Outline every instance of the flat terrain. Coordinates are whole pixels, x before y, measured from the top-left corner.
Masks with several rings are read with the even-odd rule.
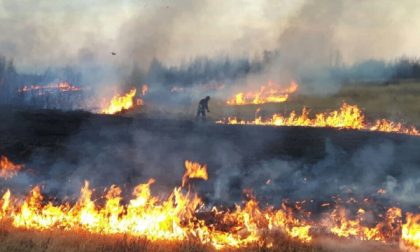
[[[255,244],[246,248],[217,250],[194,241],[150,241],[140,238],[131,237],[123,235],[95,235],[84,231],[74,232],[68,232],[57,230],[37,231],[13,228],[7,223],[0,222],[0,252],[18,252],[22,251],[41,252],[53,252],[60,251],[71,252],[75,251],[92,252],[129,252],[148,251],[152,252],[159,251],[164,252],[168,251],[185,252],[207,252],[214,251],[251,252],[255,251],[278,252],[352,252],[356,250],[362,252],[374,252],[378,251],[387,252],[398,252],[398,244],[386,245],[380,243],[374,242],[341,241],[339,242],[327,239],[315,242],[310,245],[297,243],[280,236],[276,240],[271,248],[262,248]]]
[[[243,190],[251,187],[260,203],[269,203],[278,207],[281,200],[313,200],[306,206],[315,214],[320,211],[322,202],[330,202],[333,195],[362,199],[367,196],[379,204],[371,206],[381,211],[389,206],[397,206],[418,213],[420,165],[418,150],[420,138],[405,135],[324,128],[284,127],[268,127],[199,123],[186,119],[171,119],[151,118],[144,114],[115,116],[97,115],[81,111],[67,112],[44,110],[32,110],[0,107],[0,155],[7,155],[12,161],[26,165],[23,171],[14,178],[6,181],[0,179],[0,193],[6,188],[11,188],[13,192],[24,194],[35,184],[42,184],[44,192],[53,199],[75,199],[85,179],[98,191],[113,184],[120,185],[127,195],[135,185],[153,177],[158,181],[152,190],[157,193],[166,192],[179,184],[184,171],[183,161],[190,160],[208,164],[209,180],[193,183],[205,203],[230,206],[243,200]],[[193,241],[183,242],[151,241],[119,235],[109,236],[94,235],[84,232],[65,232],[61,230],[35,231],[12,228],[9,223],[0,222],[0,251],[212,251],[212,249]],[[395,120],[403,120],[420,126],[420,85],[416,83],[405,83],[400,85],[378,86],[348,86],[332,97],[307,97],[300,95],[283,104],[268,104],[261,107],[267,115],[273,112],[287,112],[293,109],[299,110],[304,106],[320,111],[338,108],[342,101],[357,104],[365,110],[368,118],[384,117]],[[280,237],[271,249],[263,249],[256,244],[238,251],[398,251],[398,244],[387,245],[352,241],[323,240],[305,246]],[[233,115],[252,117],[257,106],[228,107],[213,100],[211,116],[218,119],[222,116]],[[379,188],[385,188],[386,195],[376,195]]]
[[[221,125],[210,123],[197,123],[185,120],[153,119],[142,116],[130,117],[97,115],[84,112],[65,112],[41,110],[15,110],[3,108],[0,116],[2,123],[0,127],[0,154],[8,156],[12,161],[25,164],[30,175],[30,181],[15,179],[30,184],[45,183],[50,186],[50,193],[61,195],[77,194],[84,180],[90,180],[94,186],[125,185],[129,187],[154,177],[164,189],[178,186],[184,171],[183,163],[186,159],[208,164],[210,180],[199,185],[205,195],[211,199],[230,202],[240,200],[244,188],[252,188],[262,197],[275,202],[284,197],[303,199],[310,197],[327,197],[346,190],[370,193],[388,185],[389,176],[395,179],[405,179],[419,173],[420,158],[417,154],[420,138],[405,135],[324,128],[245,126],[239,125]],[[396,197],[399,189],[407,192],[406,188],[393,187]],[[23,184],[16,188],[28,190],[28,185]],[[328,187],[318,182],[328,179]],[[273,180],[273,185],[265,186],[268,179]],[[417,204],[414,199],[409,205]],[[13,182],[2,182],[8,185]]]
[[[384,84],[371,83],[357,84],[348,84],[342,87],[342,89],[336,93],[328,96],[310,96],[299,93],[292,95],[290,100],[284,103],[276,104],[253,105],[243,106],[227,106],[221,101],[216,101],[211,105],[216,107],[212,110],[211,117],[217,119],[232,115],[244,118],[253,118],[257,108],[261,108],[263,114],[268,116],[274,113],[288,113],[293,110],[300,112],[303,107],[307,107],[314,113],[329,111],[339,108],[343,101],[351,104],[355,104],[364,110],[368,120],[369,119],[387,118],[392,120],[405,122],[420,127],[420,82],[410,81],[408,82],[392,82]]]

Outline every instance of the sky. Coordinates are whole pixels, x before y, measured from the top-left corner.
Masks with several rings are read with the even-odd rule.
[[[350,63],[370,58],[387,59],[403,56],[415,57],[420,55],[420,0],[371,0],[367,1],[357,0],[194,0],[21,0],[0,0],[0,54],[13,59],[17,66],[23,69],[41,69],[51,66],[73,64],[89,61],[106,62],[118,65],[135,63],[146,66],[153,58],[157,58],[170,65],[176,65],[197,56],[255,56],[266,50],[271,50],[284,47],[286,51],[290,49],[290,43],[318,50],[318,43],[328,45],[327,50],[339,51],[344,61]],[[313,34],[323,33],[322,40],[314,39]],[[112,57],[111,52],[116,52],[118,57]]]

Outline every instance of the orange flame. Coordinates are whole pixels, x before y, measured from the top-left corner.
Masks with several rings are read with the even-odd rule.
[[[136,94],[136,89],[132,89],[127,93],[123,95],[116,95],[112,98],[107,107],[102,110],[102,113],[107,114],[113,114],[132,108],[134,105],[134,97]],[[141,104],[138,101],[137,104]]]
[[[365,225],[369,213],[361,208],[357,213],[357,217],[353,219],[348,217],[347,211],[341,207],[337,207],[319,223],[308,221],[306,215],[298,218],[292,209],[283,204],[279,210],[269,206],[261,209],[257,200],[252,195],[248,195],[250,199],[242,206],[238,205],[233,210],[219,211],[216,207],[210,212],[214,219],[211,223],[199,218],[197,214],[205,209],[204,203],[196,194],[182,187],[175,187],[167,197],[157,197],[152,194],[151,186],[155,181],[151,179],[146,183],[137,185],[132,192],[133,198],[127,201],[122,198],[122,190],[118,187],[113,185],[105,192],[102,204],[92,198],[93,192],[87,181],[81,189],[79,198],[75,204],[67,203],[56,205],[51,202],[45,202],[39,185],[33,188],[24,201],[14,198],[8,189],[0,200],[0,221],[7,221],[16,227],[39,230],[56,230],[77,231],[81,230],[98,234],[124,234],[136,237],[143,237],[152,241],[160,240],[173,241],[195,241],[212,246],[216,249],[239,248],[257,244],[258,246],[269,247],[276,241],[276,237],[269,234],[281,233],[293,240],[303,243],[309,243],[314,240],[313,231],[318,230],[325,230],[330,234],[338,238],[365,240],[385,242],[393,242],[399,240],[407,247],[419,249],[420,233],[420,215],[407,214],[406,223],[402,225],[402,210],[398,208],[390,208],[380,222],[375,225]],[[186,166],[195,166],[203,170],[203,166],[186,160]],[[187,167],[184,177],[195,177]],[[296,209],[300,209],[302,203],[296,205]]]
[[[343,103],[339,110],[336,110],[329,113],[317,113],[312,119],[309,115],[309,109],[304,108],[299,116],[294,110],[287,116],[279,114],[275,114],[270,118],[264,120],[262,117],[258,116],[252,121],[239,120],[237,117],[229,117],[226,119],[218,121],[215,123],[238,124],[267,125],[278,126],[292,126],[315,127],[328,127],[344,129],[352,129],[372,131],[390,132],[414,135],[420,135],[419,130],[412,126],[405,126],[400,123],[396,123],[386,119],[377,120],[374,124],[365,123],[365,117],[361,109],[356,105],[350,105]]]
[[[190,178],[196,178],[206,180],[208,179],[207,168],[207,166],[205,165],[200,165],[199,163],[186,160],[185,163],[185,168],[186,170],[184,175],[182,179],[182,186],[185,186],[187,182]]]
[[[19,89],[19,92],[40,91],[47,90],[57,90],[61,92],[78,91],[82,90],[81,89],[80,87],[69,84],[71,83],[65,82],[59,82],[57,83],[53,83],[46,85],[36,85],[24,86]]]
[[[407,213],[406,218],[406,223],[403,225],[402,230],[402,240],[405,246],[412,247],[416,249],[420,250],[420,214]]]
[[[289,97],[289,95],[297,91],[298,85],[293,80],[288,88],[284,89],[280,86],[275,84],[270,80],[267,85],[261,86],[259,90],[255,92],[249,92],[245,93],[241,92],[236,94],[233,98],[229,99],[226,103],[230,105],[241,105],[254,104],[277,103],[281,103],[287,101]]]
[[[20,171],[23,166],[21,165],[15,164],[9,160],[6,156],[0,156],[0,177],[4,178],[5,179],[9,179],[13,177]]]
[[[58,229],[75,231],[80,230],[102,234],[115,234],[122,233],[134,236],[140,236],[152,240],[180,240],[195,239],[205,244],[210,244],[216,248],[239,247],[263,239],[266,230],[280,231],[288,235],[292,238],[303,242],[312,240],[309,234],[310,226],[294,218],[290,212],[283,210],[274,210],[273,208],[261,209],[255,199],[249,200],[243,208],[238,205],[234,211],[220,212],[216,209],[213,210],[214,217],[221,219],[222,224],[230,227],[229,231],[221,229],[214,225],[207,225],[204,220],[197,219],[195,213],[201,209],[203,205],[202,201],[196,194],[189,191],[184,192],[182,187],[176,188],[166,198],[158,198],[152,195],[150,186],[154,183],[153,178],[146,183],[136,186],[133,191],[133,199],[129,200],[127,204],[122,204],[121,189],[112,185],[107,191],[104,197],[105,201],[103,205],[97,204],[92,198],[93,192],[90,188],[88,182],[82,187],[78,201],[74,204],[66,203],[57,206],[50,202],[44,203],[40,186],[34,187],[24,201],[13,200],[9,190],[4,194],[0,203],[0,219],[10,219],[13,226],[39,230]],[[208,178],[203,165],[191,162],[186,162],[186,167],[199,167],[200,175],[187,168],[186,176],[192,178]]]
[[[385,220],[372,227],[369,227],[363,224],[366,218],[367,212],[363,209],[358,210],[356,219],[348,219],[347,217],[346,208],[338,207],[329,215],[327,222],[327,226],[332,234],[334,234],[339,237],[352,238],[364,241],[384,241],[392,240],[398,232],[397,230],[401,229],[401,221],[402,213],[400,208],[389,208],[386,214]]]

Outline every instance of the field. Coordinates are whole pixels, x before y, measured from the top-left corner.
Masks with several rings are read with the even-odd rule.
[[[362,191],[364,197],[374,195],[382,183],[391,176],[397,181],[403,182],[418,175],[416,168],[420,162],[417,155],[420,138],[403,135],[351,130],[338,130],[327,128],[279,127],[261,127],[194,123],[191,117],[186,120],[178,119],[150,118],[147,114],[118,116],[97,115],[79,111],[69,112],[41,110],[12,109],[4,107],[0,109],[0,154],[9,156],[15,162],[25,164],[27,169],[16,180],[0,181],[1,188],[10,187],[24,194],[30,186],[19,181],[28,181],[32,185],[54,181],[56,187],[49,188],[49,197],[55,199],[73,192],[69,178],[90,180],[98,192],[111,184],[122,185],[129,188],[152,177],[158,181],[157,188],[164,190],[178,185],[183,173],[182,162],[187,159],[201,161],[209,166],[209,180],[194,185],[205,202],[230,205],[241,200],[243,190],[249,187],[255,190],[256,196],[268,202],[277,202],[281,199],[313,199],[315,203],[310,206],[316,212],[320,209],[319,204],[334,195],[353,187],[351,198]],[[298,110],[305,106],[316,112],[337,109],[343,101],[356,104],[365,110],[368,118],[384,117],[420,125],[420,83],[404,83],[397,85],[381,85],[348,86],[332,97],[310,97],[298,95],[286,103],[257,106],[228,107],[218,100],[210,102],[211,117],[216,119],[229,115],[252,117],[259,106],[265,114]],[[192,251],[215,251],[212,247],[193,240],[181,241],[152,241],[120,234],[112,235],[100,235],[81,230],[71,232],[53,228],[41,231],[13,227],[6,219],[0,222],[0,251]],[[225,251],[282,251],[286,252],[369,251],[399,251],[399,243],[362,242],[352,239],[341,240],[336,237],[318,237],[309,244],[293,241],[281,234],[272,234],[274,242],[268,249],[263,242],[239,249]],[[229,177],[230,170],[236,171],[221,198],[211,198],[216,194],[213,185],[221,178]],[[400,193],[378,196],[384,207],[393,206]],[[415,209],[419,202],[398,202],[402,208]],[[276,174],[272,188],[267,188],[266,181]],[[386,160],[378,161],[378,156]],[[268,169],[268,178],[264,173]]]
[[[309,245],[294,242],[280,235],[276,237],[275,242],[271,248],[264,248],[256,244],[251,244],[245,248],[216,250],[210,246],[206,246],[194,241],[149,241],[145,239],[132,237],[124,235],[97,235],[89,233],[85,231],[73,232],[69,232],[57,230],[37,231],[21,229],[11,227],[9,223],[0,222],[0,252],[18,252],[22,251],[41,252],[53,252],[57,251],[64,252],[82,251],[87,252],[132,252],[137,251],[164,252],[168,251],[181,252],[208,252],[215,251],[238,252],[250,252],[254,251],[269,252],[333,252],[337,251],[350,252],[357,250],[361,252],[373,252],[377,251],[388,252],[393,252],[398,251],[398,243],[391,246],[373,242],[365,242],[361,248],[362,243],[354,241],[353,242],[345,241],[338,242],[335,240],[326,238],[321,242],[315,242]]]
[[[370,83],[360,84],[350,84],[346,85],[337,93],[330,96],[310,96],[298,94],[292,96],[290,100],[284,103],[275,104],[237,106],[227,106],[221,101],[215,101],[210,105],[215,108],[212,109],[211,118],[218,119],[228,116],[238,116],[242,118],[249,119],[254,117],[257,108],[261,108],[261,114],[268,116],[275,113],[288,113],[293,110],[300,112],[303,107],[308,107],[313,113],[329,111],[339,108],[343,101],[351,104],[355,104],[364,110],[368,119],[386,118],[397,121],[400,121],[415,125],[420,126],[420,83],[413,81],[411,82],[398,82],[383,84]]]

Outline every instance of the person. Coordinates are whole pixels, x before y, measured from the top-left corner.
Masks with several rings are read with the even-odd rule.
[[[200,116],[205,122],[206,118],[206,111],[209,112],[211,112],[210,111],[208,107],[208,103],[211,97],[207,96],[206,97],[200,100],[198,106],[196,118],[197,120],[200,119]]]

